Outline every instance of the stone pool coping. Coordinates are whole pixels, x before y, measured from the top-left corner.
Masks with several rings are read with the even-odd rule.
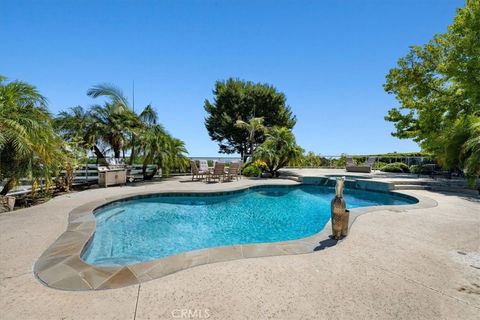
[[[90,265],[81,259],[82,253],[95,231],[96,224],[94,210],[115,201],[138,197],[159,195],[212,194],[229,194],[264,187],[281,187],[286,185],[277,184],[273,185],[267,183],[257,186],[246,186],[227,188],[223,191],[213,190],[200,191],[196,190],[174,191],[153,191],[139,192],[134,194],[111,197],[87,203],[74,209],[69,213],[67,230],[47,249],[35,263],[33,272],[37,279],[45,285],[54,289],[79,291],[86,290],[98,290],[119,288],[144,282],[162,277],[192,267],[206,264],[240,259],[273,256],[312,253],[325,247],[326,242],[333,241],[329,238],[331,226],[330,220],[321,231],[309,237],[288,241],[215,247],[191,251],[146,262],[123,266],[102,266]],[[414,209],[428,208],[436,206],[437,202],[429,198],[418,195],[413,196],[405,192],[391,192],[404,197],[415,198],[419,201],[414,204],[402,205],[374,206],[350,209],[350,227],[358,216],[375,211],[384,210],[403,212]],[[288,184],[295,187],[302,184]]]

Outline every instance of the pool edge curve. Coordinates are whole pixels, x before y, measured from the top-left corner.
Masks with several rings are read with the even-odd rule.
[[[331,225],[329,220],[322,230],[311,236],[299,239],[269,243],[260,243],[214,247],[190,251],[145,262],[124,266],[99,266],[86,263],[81,256],[95,232],[96,224],[94,211],[113,202],[149,196],[171,194],[177,195],[194,194],[229,194],[272,185],[267,183],[256,186],[249,185],[235,188],[229,188],[223,191],[156,191],[142,192],[106,198],[84,204],[72,210],[68,215],[68,221],[67,230],[60,235],[43,253],[35,263],[33,269],[34,276],[43,284],[48,287],[61,290],[76,291],[112,289],[133,285],[152,280],[199,265],[242,259],[286,255],[311,253],[330,246],[337,242],[329,238]],[[435,207],[438,203],[430,198],[418,195],[412,195],[407,191],[388,191],[399,196],[417,200],[415,204],[373,206],[350,209],[350,227],[360,215],[386,209],[401,212],[416,209]],[[297,186],[303,183],[297,183],[289,186]],[[275,187],[281,186],[275,183]]]

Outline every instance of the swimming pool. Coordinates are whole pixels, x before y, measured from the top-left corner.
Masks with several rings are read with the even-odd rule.
[[[305,238],[322,230],[330,219],[330,202],[334,195],[334,188],[308,185],[276,187],[265,186],[224,194],[213,194],[159,195],[129,199],[112,203],[95,210],[96,228],[95,233],[82,255],[82,259],[91,264],[104,266],[115,265],[127,265],[144,262],[193,250],[221,246],[255,243],[266,243]],[[344,195],[348,208],[382,205],[399,205],[416,203],[415,200],[391,193],[384,193],[350,189],[345,189]]]

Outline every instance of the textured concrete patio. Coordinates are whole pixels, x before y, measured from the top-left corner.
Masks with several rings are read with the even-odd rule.
[[[177,319],[188,318],[235,319],[478,319],[480,312],[480,199],[471,196],[423,191],[408,191],[413,195],[420,195],[437,201],[438,207],[403,211],[385,209],[360,216],[355,222],[347,239],[333,247],[307,254],[237,260],[204,265],[185,270],[148,282],[113,290],[77,292],[57,290],[45,287],[33,276],[32,266],[41,254],[66,230],[68,213],[74,208],[91,201],[146,191],[171,191],[220,190],[264,183],[292,184],[289,180],[242,180],[238,182],[207,184],[200,182],[181,182],[187,178],[177,178],[166,181],[134,186],[95,189],[59,196],[42,205],[0,215],[0,319]]]

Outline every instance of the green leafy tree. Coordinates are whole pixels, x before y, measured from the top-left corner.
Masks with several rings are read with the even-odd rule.
[[[215,85],[213,101],[205,100],[204,107],[208,114],[205,120],[205,125],[212,140],[218,142],[220,152],[228,154],[235,153],[239,153],[245,160],[245,155],[252,151],[250,147],[249,131],[235,125],[237,120],[242,120],[248,123],[254,118],[264,118],[263,125],[267,127],[280,126],[292,129],[297,120],[286,103],[286,98],[284,94],[278,91],[273,87],[267,84],[254,83],[235,79],[229,79],[225,81],[217,81]],[[254,136],[256,143],[262,143],[265,138],[261,131],[256,131]]]
[[[480,176],[480,117],[476,117],[470,125],[471,132],[467,141],[463,146],[463,153],[467,154],[465,164],[466,170],[468,175],[473,177]]]
[[[444,167],[451,169],[464,169],[466,165],[475,162],[475,153],[466,141],[475,141],[478,131],[468,129],[480,114],[480,2],[476,0],[467,0],[465,8],[459,9],[453,23],[445,34],[435,35],[431,41],[423,46],[413,46],[408,54],[399,60],[396,68],[391,69],[386,78],[385,90],[390,94],[394,94],[400,103],[400,107],[391,109],[385,119],[394,123],[396,129],[393,135],[400,138],[410,138],[419,143],[423,150],[432,153]],[[469,169],[469,173],[476,172]]]
[[[0,77],[0,181],[6,181],[0,193],[2,195],[6,195],[18,183],[21,178],[31,178],[33,191],[40,184],[40,180],[44,180],[47,190],[52,186],[52,178],[58,175],[62,167],[69,162],[70,158],[64,147],[64,141],[53,131],[52,119],[46,107],[46,100],[35,87],[27,83],[20,81],[7,82],[5,77]]]
[[[254,158],[265,162],[268,172],[272,174],[272,176],[278,176],[278,171],[289,163],[299,158],[303,152],[303,149],[296,144],[296,141],[292,131],[284,127],[273,127],[267,132],[265,141],[255,150]]]

